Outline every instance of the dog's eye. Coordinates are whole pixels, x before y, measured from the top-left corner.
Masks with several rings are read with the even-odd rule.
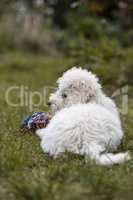
[[[67,98],[67,94],[63,93],[65,94],[62,94],[62,98]]]

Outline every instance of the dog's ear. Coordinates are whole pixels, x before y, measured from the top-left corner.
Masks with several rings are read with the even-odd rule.
[[[92,85],[82,85],[81,94],[84,98],[86,104],[87,103],[88,103],[92,100],[96,98],[96,88]]]
[[[95,88],[94,88],[90,86],[89,86],[85,92],[86,102],[87,103],[88,103],[92,100],[96,98],[96,92]]]
[[[96,89],[93,84],[88,84],[88,81],[80,80],[75,80],[77,81],[73,82],[74,83],[70,85],[70,89],[71,88],[78,91],[81,95],[81,98],[82,96],[87,104],[91,99],[92,99],[96,97]]]
[[[100,90],[101,90],[101,86],[98,81],[98,78],[94,75],[91,73],[90,72],[90,76],[86,81],[82,81],[81,86],[82,84],[81,88],[84,90],[81,90],[82,95],[84,95],[85,99],[84,99],[86,103],[88,103],[92,101],[96,100],[97,96],[98,95]]]
[[[84,84],[84,88],[86,99],[86,103],[90,102],[92,100],[96,99],[97,96],[101,90],[101,86],[99,82],[99,80],[97,76],[91,72],[88,72],[88,76],[86,82],[81,83]]]

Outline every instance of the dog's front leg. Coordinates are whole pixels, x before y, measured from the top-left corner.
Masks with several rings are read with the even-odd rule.
[[[41,143],[41,147],[44,153],[47,153],[51,156],[55,157],[55,158],[59,156],[61,154],[65,152],[65,150],[61,142],[58,137],[55,136],[54,138],[54,134],[46,134],[44,135],[43,135]]]
[[[41,141],[45,133],[45,128],[42,129],[37,129],[36,131],[36,135],[40,137]]]

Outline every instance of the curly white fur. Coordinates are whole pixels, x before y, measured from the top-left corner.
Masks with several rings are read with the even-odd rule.
[[[126,152],[127,153],[120,153],[114,154],[109,152],[117,149],[117,148],[120,143],[123,136],[123,133],[118,112],[114,102],[108,97],[104,94],[96,76],[86,70],[79,68],[75,67],[64,73],[62,77],[57,80],[58,88],[56,92],[50,96],[51,108],[54,114],[55,114],[47,128],[38,130],[36,135],[39,135],[41,139],[41,146],[44,152],[48,153],[50,155],[55,157],[67,151],[83,155],[87,155],[90,159],[95,160],[96,164],[107,165],[111,165],[121,163],[125,161],[130,159],[130,155]]]

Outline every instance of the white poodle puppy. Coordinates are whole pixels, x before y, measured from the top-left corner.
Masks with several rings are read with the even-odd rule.
[[[79,68],[75,67],[64,73],[62,77],[57,80],[58,88],[56,92],[50,96],[50,100],[49,104],[53,113],[55,114],[47,128],[38,130],[36,135],[39,135],[41,139],[41,146],[44,152],[48,153],[50,155],[55,157],[65,152],[66,151],[82,155],[86,155],[89,158],[95,161],[97,164],[106,165],[118,164],[130,159],[128,152],[124,153],[118,153],[114,154],[108,152],[116,150],[121,141],[123,136],[123,132],[121,126],[119,115],[116,107],[113,101],[103,93],[103,92],[96,76],[86,70]]]

